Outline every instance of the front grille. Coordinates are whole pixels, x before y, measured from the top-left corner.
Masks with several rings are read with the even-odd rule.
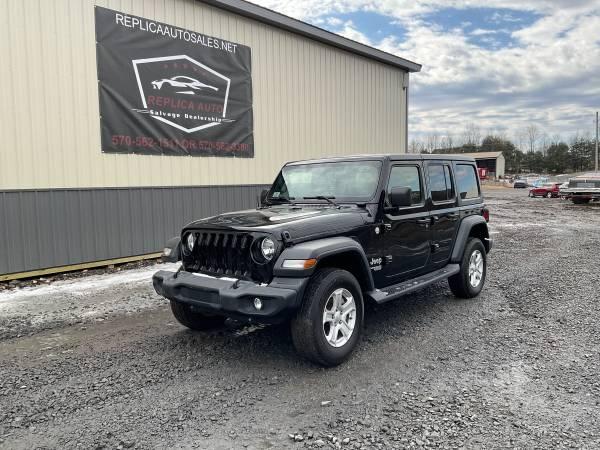
[[[252,246],[254,238],[251,233],[213,231],[192,231],[197,239],[192,253],[184,256],[184,264],[187,271],[198,272],[216,276],[230,276],[236,278],[261,282],[267,282],[270,276],[269,266],[256,264],[252,256]]]

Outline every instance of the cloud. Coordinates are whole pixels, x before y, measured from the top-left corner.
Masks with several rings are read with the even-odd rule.
[[[478,28],[468,33],[474,36],[480,36],[492,34],[496,34],[500,31],[496,30],[495,30]]]
[[[365,11],[375,12],[389,17],[390,21],[403,26],[402,40],[393,35],[381,37],[367,29],[358,29],[352,21],[329,22],[336,32],[346,37],[423,64],[423,72],[411,76],[410,136],[423,136],[433,132],[444,134],[462,127],[466,122],[475,122],[485,129],[501,130],[512,135],[529,123],[535,123],[551,135],[559,133],[566,136],[591,129],[593,111],[600,99],[600,6],[596,0],[448,0],[426,0],[417,2],[404,0],[306,0],[302,2],[287,0],[255,0],[260,4],[301,19],[313,21],[326,16],[330,20],[338,14]],[[491,12],[477,23],[471,17],[469,26],[447,28],[443,23],[431,22],[431,15],[449,8],[464,10],[488,8]],[[533,21],[525,23],[520,19],[524,13],[535,14]],[[500,35],[505,36],[501,41],[495,38]]]

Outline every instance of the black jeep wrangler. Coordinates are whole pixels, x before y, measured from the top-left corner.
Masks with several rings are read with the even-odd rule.
[[[447,278],[451,291],[458,297],[469,298],[477,296],[483,287],[486,275],[486,257],[492,246],[487,227],[488,211],[484,204],[474,159],[455,155],[364,155],[287,163],[281,170],[271,188],[263,192],[257,209],[223,214],[193,222],[183,229],[181,237],[172,239],[165,249],[166,260],[183,262],[178,272],[160,271],[152,277],[156,292],[170,300],[173,313],[179,322],[193,330],[204,330],[221,324],[227,317],[247,322],[274,323],[290,320],[293,341],[299,353],[317,363],[327,366],[337,365],[347,358],[359,341],[363,324],[365,302],[383,303]]]

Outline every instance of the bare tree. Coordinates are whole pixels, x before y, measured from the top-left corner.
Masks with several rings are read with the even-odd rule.
[[[409,146],[409,153],[416,154],[420,154],[424,150],[424,146],[422,141],[413,138],[410,143]]]
[[[429,154],[430,153],[431,153],[439,148],[439,138],[436,132],[431,134],[427,135],[426,140],[426,148]]]
[[[468,122],[465,126],[462,137],[462,144],[465,145],[478,146],[481,142],[481,132],[480,127],[472,122]]]
[[[535,152],[537,143],[539,139],[541,134],[539,129],[536,124],[531,124],[525,128],[524,133],[527,140],[528,150],[531,153]]]

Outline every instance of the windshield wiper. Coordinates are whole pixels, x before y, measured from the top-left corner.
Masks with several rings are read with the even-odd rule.
[[[324,200],[333,205],[337,207],[339,206],[336,202],[332,201],[336,198],[333,196],[328,196],[318,195],[320,196],[315,196],[303,197],[303,199],[308,200],[316,199],[319,200]]]

